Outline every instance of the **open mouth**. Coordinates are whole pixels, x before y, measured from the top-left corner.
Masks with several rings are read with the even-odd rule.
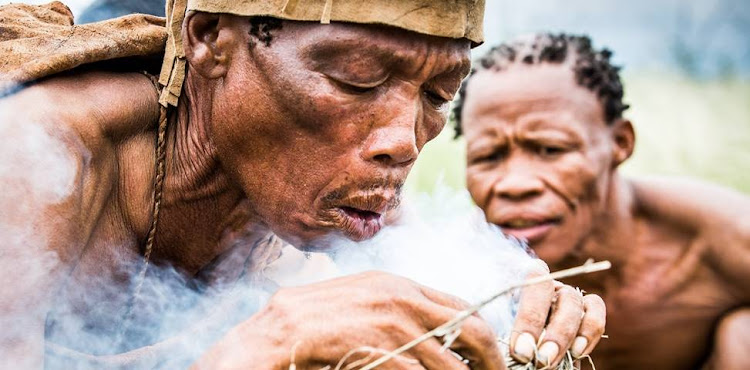
[[[533,219],[515,219],[499,224],[505,234],[512,236],[518,239],[526,240],[530,244],[540,241],[550,233],[555,226],[559,225],[561,221],[558,217],[554,219],[545,219],[541,220]]]
[[[383,227],[384,221],[384,214],[374,211],[347,206],[338,207],[341,218],[341,228],[349,237],[355,240],[363,240],[371,238]]]
[[[340,207],[347,215],[353,218],[360,219],[366,221],[378,220],[381,216],[381,214],[376,212],[350,207]]]

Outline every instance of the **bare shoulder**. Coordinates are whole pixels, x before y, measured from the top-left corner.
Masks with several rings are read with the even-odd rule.
[[[732,230],[737,233],[743,233],[750,234],[750,220],[747,216],[750,211],[750,197],[735,190],[697,180],[672,177],[643,177],[645,178],[630,179],[638,206],[648,213],[692,228],[697,232],[704,234],[720,230]]]
[[[631,181],[635,194],[637,204],[657,222],[671,222],[692,233],[698,241],[705,244],[707,253],[705,261],[712,267],[728,286],[735,286],[740,305],[750,303],[750,290],[745,285],[750,279],[750,216],[750,197],[737,191],[723,187],[695,180],[674,178],[641,178]]]
[[[143,131],[149,123],[155,122],[158,115],[157,93],[148,77],[138,73],[119,73],[91,71],[54,77],[24,89],[15,94],[0,100],[0,105],[5,113],[11,113],[17,119],[21,119],[52,123],[61,127],[75,130],[88,145],[95,146],[105,139],[116,141],[130,133]]]
[[[118,142],[135,133],[145,131],[147,126],[154,123],[158,108],[153,105],[157,94],[147,77],[136,74],[123,74],[88,72],[52,78],[0,99],[0,131],[3,142],[1,149],[3,162],[0,166],[0,184],[5,192],[0,198],[0,208],[3,214],[0,225],[19,232],[33,226],[40,238],[45,239],[43,250],[52,250],[64,256],[75,254],[95,226],[116,179],[115,169],[116,163],[115,149]]]
[[[74,268],[108,210],[114,209],[111,204],[118,181],[117,147],[119,142],[144,131],[156,121],[155,91],[146,77],[134,74],[81,73],[52,78],[0,99],[0,218],[0,234],[3,238],[0,248],[0,271],[14,283],[0,287],[0,317],[12,317],[15,325],[4,325],[0,337],[0,356],[13,364],[40,363],[44,350],[44,321],[55,294]]]

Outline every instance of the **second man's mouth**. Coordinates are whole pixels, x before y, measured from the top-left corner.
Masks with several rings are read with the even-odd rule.
[[[516,219],[501,223],[499,225],[505,234],[512,236],[518,239],[523,239],[530,243],[536,242],[542,239],[550,233],[554,227],[560,224],[561,220],[558,218],[552,218],[548,219]]]

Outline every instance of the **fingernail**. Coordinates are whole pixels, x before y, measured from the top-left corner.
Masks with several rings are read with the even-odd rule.
[[[517,359],[525,362],[529,362],[533,358],[535,346],[535,341],[533,336],[529,333],[524,332],[517,337],[514,349],[514,354]]]
[[[577,336],[579,337],[576,337],[571,348],[571,353],[573,357],[578,358],[582,356],[585,350],[588,345],[588,339],[582,336]]]
[[[559,352],[559,346],[555,342],[547,341],[539,348],[538,355],[538,360],[546,366],[550,364],[557,356]]]

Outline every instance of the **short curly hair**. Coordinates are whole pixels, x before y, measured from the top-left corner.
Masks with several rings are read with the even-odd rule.
[[[254,48],[258,41],[267,47],[270,46],[273,39],[272,31],[281,29],[283,25],[283,21],[277,18],[265,16],[254,16],[250,18],[250,28],[249,33],[252,37],[249,47]]]
[[[620,67],[611,64],[610,59],[612,52],[605,48],[598,50],[593,48],[589,37],[576,35],[541,33],[532,36],[496,46],[483,55],[474,66],[470,74],[463,82],[459,91],[458,98],[452,111],[452,117],[455,123],[455,137],[459,137],[462,133],[462,111],[464,102],[467,98],[466,89],[472,78],[478,72],[484,70],[501,71],[516,63],[530,64],[553,63],[561,64],[572,57],[573,70],[577,83],[595,93],[603,105],[606,122],[609,124],[622,117],[622,113],[630,107],[623,102],[624,89],[619,76]]]

